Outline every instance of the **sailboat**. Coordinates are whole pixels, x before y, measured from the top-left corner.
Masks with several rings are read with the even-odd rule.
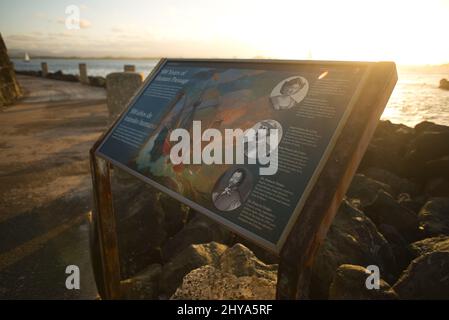
[[[24,60],[24,62],[30,62],[30,58],[28,54],[29,53],[25,53]]]

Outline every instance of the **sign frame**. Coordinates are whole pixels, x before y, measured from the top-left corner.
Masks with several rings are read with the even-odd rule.
[[[397,80],[396,65],[392,62],[368,62],[297,60],[195,59],[165,59],[160,60],[140,88],[129,101],[126,107],[109,128],[97,141],[90,151],[90,155],[95,204],[92,218],[94,235],[92,239],[96,242],[101,263],[96,279],[100,295],[105,298],[120,298],[120,268],[118,256],[118,243],[112,201],[110,174],[111,164],[157,188],[163,192],[221,223],[244,237],[256,242],[257,245],[274,252],[280,256],[280,264],[278,273],[277,298],[282,299],[304,298],[308,296],[308,287],[310,279],[311,265],[316,251],[326,234],[376,127],[379,119]],[[213,213],[205,212],[202,207],[190,200],[102,154],[99,150],[117,124],[134,104],[136,100],[167,62],[247,63],[292,64],[335,65],[350,65],[359,64],[367,67],[364,77],[360,82],[326,150],[308,184],[309,188],[301,198],[294,211],[284,237],[274,248],[267,240],[251,236],[244,229],[240,230],[234,226],[230,227],[226,220]]]

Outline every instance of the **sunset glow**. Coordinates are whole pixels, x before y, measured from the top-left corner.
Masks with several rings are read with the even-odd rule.
[[[331,1],[322,0],[312,1],[197,1],[69,1],[47,1],[34,2],[18,0],[13,2],[2,1],[0,5],[0,29],[10,50],[29,51],[39,54],[100,57],[107,56],[145,57],[166,56],[199,57],[233,57],[250,58],[258,56],[274,58],[352,60],[393,60],[401,64],[438,64],[449,62],[449,43],[447,35],[447,19],[449,15],[449,0],[413,1],[361,1],[353,0]],[[70,4],[75,4],[81,7],[81,30],[67,30],[64,25],[65,7]]]

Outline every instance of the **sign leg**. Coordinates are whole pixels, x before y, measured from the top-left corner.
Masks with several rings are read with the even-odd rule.
[[[97,251],[100,257],[100,263],[97,282],[98,289],[101,297],[105,299],[116,299],[120,298],[120,280],[121,280],[118,242],[113,207],[110,176],[110,164],[106,161],[97,157],[91,152],[90,157],[92,177],[94,193],[94,207],[92,219],[95,234],[92,241],[96,241]]]

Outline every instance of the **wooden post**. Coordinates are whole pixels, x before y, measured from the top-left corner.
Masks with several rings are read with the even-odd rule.
[[[136,70],[135,65],[124,65],[124,72],[135,72]]]
[[[80,83],[85,84],[89,84],[89,82],[87,72],[87,67],[85,63],[80,63],[79,66],[79,79]]]
[[[47,77],[48,73],[48,66],[47,62],[41,62],[41,67],[42,77]]]
[[[106,161],[95,156],[95,151],[96,145],[90,152],[91,173],[93,182],[94,200],[95,207],[93,212],[92,219],[95,235],[95,240],[98,241],[98,252],[100,256],[101,266],[102,271],[99,279],[97,279],[97,285],[100,295],[106,299],[117,299],[121,297],[120,282],[121,279],[119,254],[117,234],[113,209],[110,175],[110,164]]]
[[[397,80],[396,69],[394,63],[376,63],[372,68],[364,87],[363,93],[354,106],[351,114],[335,145],[327,162],[311,193],[306,201],[302,211],[281,251],[277,287],[277,299],[307,299],[309,295],[310,278],[315,254],[325,237],[328,230],[355,173],[378,123],[380,117]]]

